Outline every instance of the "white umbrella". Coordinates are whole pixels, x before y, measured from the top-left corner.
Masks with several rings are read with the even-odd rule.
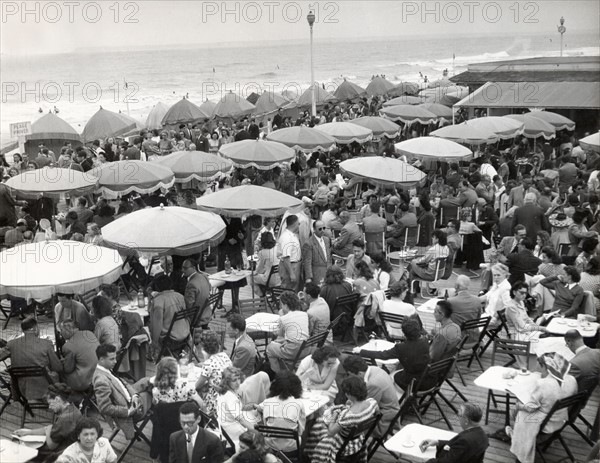
[[[350,122],[372,130],[374,137],[380,137],[384,136],[388,138],[396,138],[398,135],[401,128],[395,123],[386,118],[375,116],[365,116],[351,120]]]
[[[58,292],[73,294],[80,294],[98,287],[102,284],[113,284],[121,275],[123,262],[118,252],[109,248],[78,242],[65,240],[63,241],[46,241],[19,245],[0,253],[0,294],[4,293],[21,298],[47,299]]]
[[[556,137],[556,130],[551,124],[541,119],[529,116],[526,114],[517,114],[505,115],[504,117],[512,119],[524,123],[523,131],[524,131],[523,135],[528,138],[537,138],[542,137],[546,139],[550,139]]]
[[[426,175],[421,171],[415,167],[399,159],[375,156],[376,157],[369,157],[355,158],[344,161],[339,165],[340,171],[351,178],[351,185],[360,182],[365,182],[385,187],[393,186],[412,187],[421,181]]]
[[[595,133],[584,138],[579,140],[579,143],[582,148],[586,150],[591,150],[596,152],[600,152],[600,132]]]
[[[463,143],[472,145],[491,144],[497,142],[499,137],[491,131],[486,129],[481,129],[462,123],[461,124],[449,125],[436,130],[430,133],[430,136],[443,138],[449,140],[459,143]]]
[[[409,105],[397,105],[395,106],[385,107],[380,110],[380,113],[384,116],[393,121],[400,121],[408,125],[411,125],[416,122],[426,125],[436,121],[439,118],[435,114],[419,106]]]
[[[468,159],[473,154],[471,150],[455,142],[441,138],[431,137],[418,137],[395,144],[396,152],[410,156],[420,158],[431,158],[445,160],[455,160]]]
[[[141,252],[146,252],[162,254],[191,255],[202,251],[210,246],[218,245],[223,239],[225,235],[225,224],[219,215],[181,207],[160,207],[142,209],[126,215],[102,227],[102,235],[107,246],[119,249],[135,249]]]
[[[172,170],[175,175],[175,182],[180,183],[185,183],[194,180],[205,182],[214,180],[231,171],[233,167],[232,161],[219,156],[200,151],[180,151],[159,158],[153,161]]]
[[[473,128],[487,130],[496,134],[501,139],[510,139],[523,134],[524,122],[504,117],[492,116],[488,116],[469,120],[463,123],[464,124]]]
[[[6,182],[6,186],[18,192],[26,197],[35,197],[40,194],[44,194],[56,198],[61,194],[66,193],[72,193],[78,196],[90,193],[95,189],[98,182],[98,178],[93,171],[87,172],[76,171],[71,169],[54,167],[45,167],[43,168],[24,172],[11,178]]]
[[[295,126],[274,131],[267,135],[267,140],[283,144],[293,149],[311,153],[315,151],[327,151],[333,148],[336,142],[333,137],[313,128],[301,126]]]
[[[373,132],[371,129],[355,124],[348,122],[332,122],[314,126],[315,129],[332,137],[340,144],[349,144],[353,142],[364,143],[371,140],[373,136]]]
[[[97,194],[101,194],[109,199],[113,199],[132,192],[143,194],[151,193],[161,188],[169,188],[173,186],[174,182],[174,174],[172,170],[155,162],[148,162],[133,160],[126,160],[106,163],[99,167],[91,170],[93,174],[98,176],[98,187]]]
[[[292,162],[295,158],[295,151],[292,149],[280,143],[270,141],[249,139],[223,145],[219,151],[223,156],[231,160],[234,166],[242,168],[254,167],[260,170],[269,170],[288,162]]]
[[[535,117],[543,120],[549,123],[554,126],[557,131],[561,130],[565,130],[572,131],[575,129],[575,122],[557,113],[549,111],[535,110],[525,114],[531,117]]]

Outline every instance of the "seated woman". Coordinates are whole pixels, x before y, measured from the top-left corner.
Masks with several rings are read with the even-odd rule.
[[[394,380],[399,387],[404,390],[413,379],[418,380],[426,368],[430,361],[430,357],[429,344],[426,338],[422,337],[422,328],[418,320],[414,316],[404,320],[402,327],[402,331],[406,341],[396,343],[393,348],[383,351],[377,351],[363,350],[358,347],[354,348],[353,352],[363,357],[382,360],[397,359],[400,364],[396,373],[394,373]],[[427,388],[430,384],[422,384],[423,388]]]
[[[497,312],[505,308],[510,301],[510,294],[509,294],[511,286],[508,279],[510,273],[508,267],[500,262],[491,267],[493,285],[486,294],[480,296],[480,300],[485,304],[485,313],[493,318],[491,323],[498,323]]]
[[[438,229],[433,231],[432,238],[433,245],[427,250],[424,256],[414,260],[410,266],[409,276],[410,280],[417,279],[426,281],[434,281],[437,263],[437,259],[442,258],[447,258],[449,255],[449,250],[446,239],[446,233]],[[443,267],[440,271],[440,277],[443,273]],[[428,283],[424,283],[428,286]]]
[[[172,357],[163,357],[156,366],[156,374],[152,390],[152,399],[154,404],[163,403],[171,403],[185,401],[195,401],[200,404],[202,403],[195,388],[195,383],[184,378],[180,377],[179,369],[177,361]]]
[[[376,399],[367,398],[367,387],[363,379],[355,376],[351,376],[344,379],[341,388],[348,400],[345,404],[333,406],[325,411],[322,417],[319,417],[309,433],[305,452],[310,458],[312,463],[328,463],[334,461],[339,450],[345,438],[353,427],[360,424],[373,417],[379,410]],[[360,435],[347,445],[344,455],[349,456],[354,455],[362,444],[364,436]]]
[[[327,303],[331,311],[331,321],[336,318],[344,311],[344,307],[336,307],[336,301],[338,297],[347,295],[352,293],[353,289],[351,284],[345,280],[344,274],[340,267],[334,265],[328,268],[327,269],[323,285],[321,289],[320,295]]]
[[[54,312],[55,325],[60,333],[60,326],[64,320],[70,319],[75,320],[81,331],[94,331],[94,322],[91,315],[82,303],[73,300],[74,294],[57,293],[58,302],[55,307]]]
[[[546,246],[541,249],[540,258],[542,262],[538,269],[538,274],[545,277],[549,277],[561,275],[564,275],[564,271],[561,258],[558,254],[551,246]]]
[[[38,450],[38,456],[30,461],[43,462],[47,462],[54,461],[59,454],[74,441],[73,436],[77,422],[81,419],[82,416],[78,408],[71,402],[72,392],[70,388],[64,383],[55,383],[48,386],[46,397],[49,409],[54,413],[53,424],[35,429],[18,429],[13,433],[20,437],[22,436],[33,435],[45,436],[45,442]]]
[[[547,332],[546,328],[535,323],[528,315],[524,302],[527,296],[529,287],[526,283],[519,281],[514,284],[510,290],[511,302],[507,304],[505,313],[508,327],[511,338],[518,341],[530,341],[534,342],[538,339],[540,334]],[[517,362],[520,368],[525,367],[525,360],[521,357],[517,357]]]
[[[271,453],[270,453],[265,441],[264,436],[259,432],[253,429],[244,432],[239,437],[239,445],[237,448],[237,452],[228,460],[224,463],[233,463],[237,461],[236,458],[239,454],[248,450],[256,451],[262,458],[261,463],[280,463],[280,460]]]
[[[542,253],[544,248],[548,247],[553,248],[552,241],[551,243],[550,235],[547,231],[541,230],[536,235],[536,244],[533,253],[535,257],[542,259]]]
[[[402,280],[394,283],[390,288],[390,297],[384,301],[380,311],[381,312],[404,316],[406,318],[416,314],[417,313],[415,307],[411,304],[404,302],[408,291],[408,285],[406,281]],[[387,322],[386,328],[389,335],[393,337],[403,338],[404,336],[402,332],[401,325],[394,323]]]
[[[206,413],[212,416],[216,415],[217,394],[217,389],[221,383],[223,371],[228,367],[233,365],[227,353],[221,351],[220,341],[216,332],[209,331],[202,332],[201,344],[208,357],[201,366],[200,376],[196,383],[195,387],[204,404],[204,408]]]
[[[77,441],[69,446],[57,460],[57,463],[79,463],[83,462],[96,463],[113,463],[117,461],[117,456],[108,440],[102,436],[103,429],[97,419],[84,417],[77,422],[74,434],[76,437]]]
[[[254,275],[254,285],[256,293],[260,296],[264,295],[265,290],[272,266],[279,264],[279,259],[277,256],[276,242],[271,231],[264,231],[260,237],[261,248],[258,254],[258,263]],[[279,286],[281,283],[279,274],[273,274],[269,282],[269,286]]]
[[[303,391],[301,381],[299,377],[293,373],[288,371],[282,371],[276,376],[271,385],[269,397],[263,403],[259,405],[258,410],[262,415],[264,424],[270,426],[282,427],[296,430],[301,437],[306,426],[306,416],[304,406],[298,399],[300,399]],[[288,439],[270,438],[266,438],[266,443],[272,448],[287,453],[292,453],[297,451],[296,446],[294,441]]]
[[[239,448],[239,438],[245,431],[254,429],[254,426],[258,421],[256,413],[245,408],[243,402],[240,387],[242,380],[242,373],[240,369],[230,366],[223,371],[221,383],[217,389],[218,394],[216,411],[218,422],[229,436],[235,445],[236,449]]]
[[[539,282],[544,286],[555,290],[555,299],[552,311],[558,311],[559,316],[570,318],[576,318],[579,313],[583,313],[583,289],[577,284],[580,280],[580,274],[574,266],[567,266],[564,270],[566,274],[543,279]]]
[[[92,299],[92,304],[94,315],[97,321],[94,333],[100,344],[112,344],[119,350],[121,346],[120,333],[119,327],[113,316],[113,310],[111,302],[106,298],[102,296],[97,296]]]
[[[384,254],[380,253],[376,253],[371,256],[371,259],[375,267],[374,278],[378,283],[381,290],[386,290],[393,284],[395,280],[392,274],[393,268],[390,262],[386,258]]]
[[[339,359],[340,355],[339,351],[333,346],[323,346],[315,350],[312,355],[304,358],[300,363],[296,373],[301,380],[304,389],[312,391],[316,391],[323,395],[328,396],[332,402],[338,392],[338,388],[336,382],[336,376],[340,363]]]
[[[595,252],[596,248],[598,245],[598,239],[597,237],[582,239],[581,246],[581,252],[576,258],[574,266],[580,273],[584,271],[589,261]]]
[[[364,261],[359,261],[355,266],[357,277],[353,283],[353,287],[355,292],[360,292],[364,296],[366,296],[372,292],[380,289],[379,283],[375,280],[369,264]]]
[[[569,363],[561,355],[554,353],[547,353],[537,359],[541,373],[541,378],[537,380],[535,388],[528,403],[524,404],[518,401],[516,405],[514,424],[514,429],[507,428],[506,433],[512,437],[510,452],[522,463],[533,463],[535,459],[536,438],[539,432],[550,433],[559,429],[564,423],[567,418],[567,409],[555,413],[544,429],[540,430],[540,424],[545,418],[556,401],[577,393],[577,383],[574,377],[567,374]]]

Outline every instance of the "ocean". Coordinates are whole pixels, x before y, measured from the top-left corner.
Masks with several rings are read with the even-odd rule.
[[[264,90],[299,92],[307,88],[310,81],[310,56],[308,43],[273,42],[235,47],[163,49],[125,52],[96,50],[74,53],[25,57],[3,56],[1,120],[0,133],[2,145],[9,141],[9,123],[34,121],[43,114],[56,107],[60,116],[81,133],[87,121],[100,107],[129,114],[143,123],[151,109],[159,101],[171,105],[187,95],[191,101],[199,105],[206,99],[216,101],[229,90],[246,97],[253,92],[260,93]],[[361,40],[315,41],[315,79],[331,92],[346,78],[366,88],[373,75],[382,74],[395,83],[402,81],[422,82],[421,74],[430,80],[440,79],[447,68],[449,76],[465,71],[469,63],[504,60],[540,56],[559,56],[559,38],[542,35],[520,36],[465,36],[459,37],[428,37]],[[570,33],[565,41],[564,56],[600,55],[597,33]]]

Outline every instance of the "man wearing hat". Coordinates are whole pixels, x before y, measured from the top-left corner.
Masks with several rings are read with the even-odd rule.
[[[550,233],[551,231],[550,225],[544,212],[536,203],[537,198],[535,194],[529,191],[524,198],[524,205],[516,209],[513,215],[512,224],[512,228],[516,227],[516,225],[521,225],[525,226],[527,235],[534,243],[538,232],[543,230]]]
[[[8,230],[5,235],[5,245],[9,248],[13,247],[18,244],[22,242],[24,238],[23,236],[27,229],[27,224],[26,220],[21,218],[17,220],[17,224],[16,228]]]

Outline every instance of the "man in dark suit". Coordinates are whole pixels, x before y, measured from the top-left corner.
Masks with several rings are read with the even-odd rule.
[[[456,295],[448,300],[452,307],[452,312],[451,317],[452,321],[462,328],[462,325],[465,321],[477,319],[481,316],[482,308],[480,299],[469,292],[470,279],[465,275],[459,275],[455,283]],[[476,330],[471,330],[475,332],[466,333],[470,336],[468,342],[476,342],[480,333]]]
[[[198,406],[195,402],[187,402],[180,407],[179,414],[180,424],[183,430],[171,433],[169,448],[169,463],[198,463],[202,462],[211,463],[222,463],[224,460],[224,451],[220,439],[213,433],[199,427],[200,418],[200,410]]]
[[[302,251],[302,266],[305,282],[314,282],[320,286],[324,279],[327,268],[331,263],[331,242],[329,237],[323,234],[326,228],[323,221],[318,220],[313,223],[313,234],[304,245]]]
[[[528,239],[529,237],[534,243],[538,232],[543,230],[551,233],[550,223],[542,208],[536,205],[537,198],[535,194],[530,192],[525,195],[524,201],[524,205],[516,209],[513,216],[512,226],[513,230],[516,225],[522,225],[526,228]]]
[[[353,247],[352,243],[358,239],[362,239],[362,234],[356,222],[352,221],[348,211],[342,211],[339,215],[339,219],[343,226],[340,232],[339,237],[334,240],[332,244],[334,254],[344,257],[348,257],[352,253]]]
[[[541,260],[533,255],[534,246],[534,242],[528,238],[523,238],[519,244],[519,252],[510,254],[507,259],[506,264],[509,267],[510,273],[509,281],[511,285],[518,281],[526,281],[525,275],[533,276],[537,273]]]
[[[571,367],[569,372],[577,381],[579,386],[584,381],[594,378],[597,384],[600,380],[600,349],[593,349],[585,345],[583,338],[578,330],[568,330],[564,337],[566,345],[575,355],[570,361]]]
[[[21,328],[24,334],[20,337],[10,340],[7,344],[0,352],[0,361],[10,357],[12,367],[43,367],[57,373],[62,372],[63,367],[55,352],[51,341],[39,338],[39,330],[37,322],[34,318],[27,318],[21,322]],[[21,378],[19,385],[22,393],[27,399],[40,399],[44,397],[48,387],[48,381],[43,377]]]
[[[199,311],[203,308],[210,295],[211,286],[207,276],[197,271],[198,265],[194,259],[186,259],[182,267],[183,273],[187,279],[187,283],[185,289],[184,300],[185,298],[186,309],[195,308]],[[203,329],[208,329],[208,325],[212,317],[212,311],[207,307],[198,323]]]
[[[460,424],[463,430],[449,441],[440,441],[433,439],[426,439],[420,443],[420,449],[424,452],[429,446],[436,446],[436,457],[427,461],[427,463],[482,463],[489,443],[487,435],[479,425],[482,415],[482,411],[478,405],[471,403],[466,403],[461,406],[459,413]]]
[[[518,252],[518,245],[522,239],[526,237],[527,235],[526,229],[524,225],[516,225],[514,228],[514,236],[507,236],[503,238],[498,246],[499,258],[500,262],[506,262],[506,259],[510,254]]]
[[[252,338],[246,332],[246,322],[243,316],[239,314],[232,314],[229,319],[229,323],[231,330],[230,335],[234,340],[232,351],[230,357],[234,367],[241,369],[246,378],[254,374],[257,354],[256,346]]]

